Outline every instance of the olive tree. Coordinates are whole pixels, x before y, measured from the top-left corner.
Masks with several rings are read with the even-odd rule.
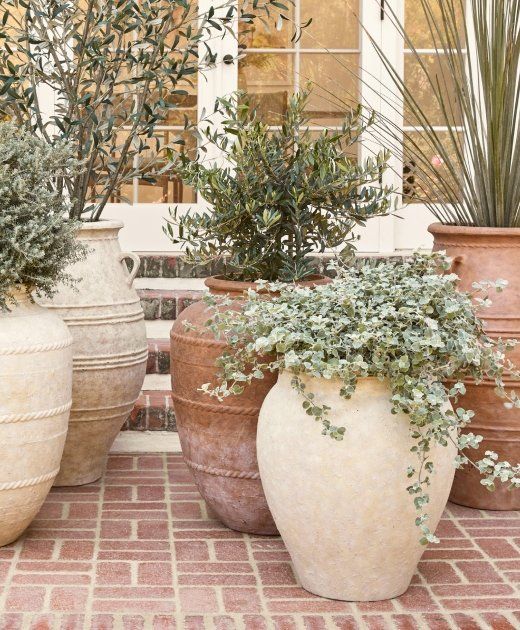
[[[74,148],[76,159],[84,164],[84,170],[61,177],[60,186],[72,199],[71,217],[98,220],[107,202],[121,198],[121,186],[139,176],[153,180],[153,154],[159,163],[168,147],[160,146],[157,129],[173,119],[190,130],[196,123],[176,111],[193,87],[199,72],[231,59],[217,59],[211,43],[227,34],[234,36],[236,19],[251,25],[256,18],[279,20],[286,9],[286,3],[275,0],[247,0],[238,9],[235,0],[217,0],[208,8],[201,11],[193,0],[0,0],[0,117],[6,117],[35,130],[49,142],[64,140]],[[42,93],[51,94],[54,100],[54,112],[45,112]],[[180,136],[171,142],[171,147],[183,150],[184,139]]]

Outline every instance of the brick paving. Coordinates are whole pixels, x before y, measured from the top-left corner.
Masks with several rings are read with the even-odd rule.
[[[441,544],[427,549],[409,592],[399,598],[385,602],[356,604],[320,599],[300,589],[281,539],[249,536],[228,530],[213,519],[200,498],[180,455],[161,454],[157,455],[112,455],[105,480],[79,489],[54,489],[36,520],[21,541],[0,550],[0,630],[157,629],[276,630],[435,629],[459,628],[465,630],[485,628],[500,630],[520,628],[520,513],[483,512],[449,505],[439,529]]]

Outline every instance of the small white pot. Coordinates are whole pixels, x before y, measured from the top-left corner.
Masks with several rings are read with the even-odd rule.
[[[15,290],[14,295],[19,303],[8,312],[0,312],[0,546],[11,543],[21,535],[39,511],[58,473],[66,437],[72,390],[72,338],[65,324],[55,315],[30,301],[26,293]]]
[[[317,402],[331,406],[330,422],[347,428],[342,442],[321,434],[321,425],[302,408],[303,399],[292,387],[290,373],[282,373],[263,404],[260,414],[257,443],[259,468],[267,500],[277,526],[292,558],[296,573],[304,588],[320,596],[349,601],[373,601],[397,597],[407,590],[424,549],[419,542],[421,532],[415,524],[416,514],[412,498],[406,489],[414,480],[406,477],[407,467],[418,461],[410,449],[415,443],[410,434],[410,424],[407,415],[391,415],[391,392],[389,384],[373,378],[360,379],[353,398],[346,400],[339,396],[340,381],[303,377],[307,390],[315,393]],[[436,445],[431,449],[436,471],[429,489],[430,501],[428,508],[430,530],[435,530],[447,501],[453,479],[456,447],[450,444],[447,448]]]

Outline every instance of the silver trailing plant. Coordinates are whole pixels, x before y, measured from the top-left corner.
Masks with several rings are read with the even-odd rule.
[[[50,296],[58,282],[69,281],[65,268],[83,255],[83,248],[75,238],[79,223],[66,218],[70,205],[56,185],[58,179],[79,169],[70,146],[64,142],[58,142],[53,146],[29,132],[19,128],[14,123],[0,123],[0,310],[7,310],[13,303],[12,292],[15,287],[23,287],[27,290]]]
[[[410,479],[408,489],[417,510],[417,524],[422,532],[421,543],[438,542],[428,527],[428,487],[435,472],[430,456],[431,445],[456,442],[459,451],[454,466],[475,465],[482,474],[482,484],[492,490],[498,481],[520,489],[520,467],[518,463],[499,462],[496,453],[487,452],[485,458],[474,462],[469,453],[480,447],[482,436],[460,432],[469,425],[474,413],[464,407],[465,382],[495,381],[497,393],[509,407],[520,407],[520,401],[514,392],[505,392],[504,373],[519,379],[519,374],[506,358],[506,353],[515,343],[491,339],[486,333],[478,313],[490,303],[488,291],[504,289],[505,281],[478,283],[471,294],[457,291],[458,276],[449,272],[450,260],[441,253],[426,255],[415,254],[410,260],[352,267],[336,266],[337,276],[329,285],[307,288],[279,283],[267,285],[264,289],[279,292],[267,301],[261,292],[249,291],[242,310],[226,309],[227,298],[207,296],[210,305],[218,306],[208,324],[215,334],[226,339],[230,349],[218,360],[219,374],[217,383],[203,385],[202,390],[221,399],[242,392],[245,385],[271,371],[283,370],[293,373],[292,385],[301,393],[303,408],[321,424],[323,435],[338,440],[349,439],[344,427],[333,426],[328,419],[328,408],[320,403],[319,395],[306,391],[301,374],[341,381],[340,396],[351,397],[360,378],[375,377],[390,382],[392,413],[404,413],[409,417],[411,433],[415,441],[409,462],[403,462],[403,474]]]

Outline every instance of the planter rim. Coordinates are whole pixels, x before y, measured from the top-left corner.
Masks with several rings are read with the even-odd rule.
[[[211,293],[222,294],[242,294],[250,289],[256,290],[257,286],[256,282],[228,280],[221,276],[211,276],[204,281]],[[302,281],[295,283],[299,286],[306,287],[313,287],[330,283],[331,279],[323,275],[315,274]]]
[[[116,229],[118,230],[123,228],[124,224],[122,221],[113,219],[102,219],[98,221],[82,221],[80,228],[80,231],[88,231],[90,230],[95,231],[112,230]]]
[[[511,238],[520,237],[520,228],[506,228],[466,226],[447,225],[439,223],[434,223],[429,225],[428,230],[432,235],[455,236],[464,236],[476,238],[481,237],[502,237]]]

